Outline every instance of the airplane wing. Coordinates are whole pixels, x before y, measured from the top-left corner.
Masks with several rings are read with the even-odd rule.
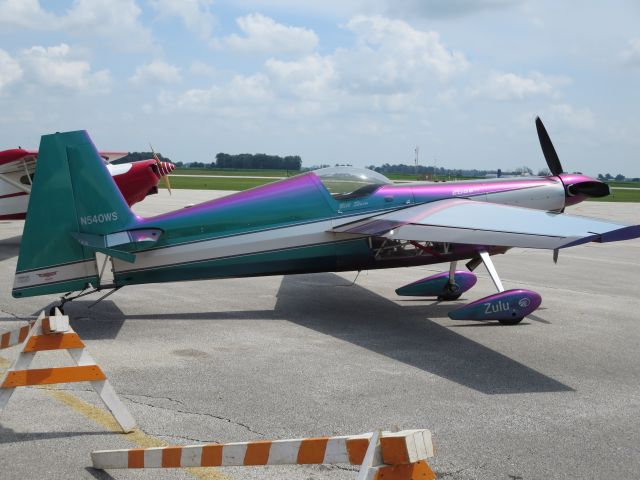
[[[19,172],[25,172],[25,168],[29,169],[29,172],[33,172],[36,159],[37,159],[37,150],[27,150],[20,148],[0,151],[0,174],[5,174]]]
[[[640,237],[640,225],[627,225],[585,217],[462,199],[446,199],[396,210],[356,221],[335,226],[332,231],[350,234],[385,237],[391,239],[494,246],[552,249],[562,248],[589,242],[608,242]]]
[[[128,152],[103,151],[99,151],[99,155],[109,163],[120,159],[128,155]]]

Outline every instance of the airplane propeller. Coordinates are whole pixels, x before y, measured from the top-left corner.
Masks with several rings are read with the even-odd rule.
[[[610,194],[609,186],[604,183],[596,181],[583,181],[571,184],[566,184],[561,175],[564,171],[558,155],[546,129],[541,119],[538,115],[535,121],[537,133],[542,150],[550,172],[560,180],[563,184],[567,195],[570,196],[583,195],[587,197],[603,197]],[[558,263],[559,253],[559,249],[553,249],[553,259],[554,263]],[[564,213],[565,208],[563,207],[560,213]]]
[[[540,144],[549,169],[554,176],[558,176],[564,172],[556,151],[545,127],[539,116],[537,116],[535,122]],[[609,195],[610,191],[608,185],[601,182],[592,181],[594,182],[581,182],[565,186],[567,193],[572,196],[579,195],[583,195],[589,197],[603,197]],[[560,176],[560,180],[564,182]]]
[[[549,169],[554,176],[557,176],[564,172],[556,151],[545,127],[539,116],[537,116],[535,122],[540,144]]]
[[[161,176],[164,185],[167,189],[170,195],[171,195],[171,190],[170,183],[168,177],[168,175],[163,173],[164,169],[163,164],[158,157],[152,145],[149,143],[153,156],[156,161],[157,169],[158,167],[158,172]]]

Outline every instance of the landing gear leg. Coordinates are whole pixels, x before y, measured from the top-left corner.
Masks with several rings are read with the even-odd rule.
[[[500,279],[493,263],[488,252],[486,251],[479,252],[480,257],[486,268],[498,292],[503,292],[505,290]]]
[[[450,265],[448,281],[444,289],[443,293],[436,298],[440,301],[450,301],[458,299],[463,293],[460,288],[455,282],[455,274],[457,265],[457,261],[452,261]]]

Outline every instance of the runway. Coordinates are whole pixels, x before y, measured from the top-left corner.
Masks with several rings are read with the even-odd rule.
[[[92,308],[93,296],[73,303],[66,308],[74,326],[142,429],[134,437],[115,434],[96,394],[85,384],[64,385],[58,389],[26,388],[17,390],[0,417],[0,476],[3,480],[39,478],[136,479],[166,478],[301,479],[355,479],[355,467],[317,466],[102,472],[89,469],[91,450],[164,444],[189,444],[361,433],[380,428],[429,428],[438,447],[431,467],[445,479],[637,478],[640,459],[640,239],[612,244],[589,244],[561,251],[558,264],[554,266],[551,252],[517,249],[493,259],[506,288],[527,288],[542,294],[542,307],[516,327],[451,320],[446,315],[450,309],[494,292],[494,288],[483,267],[478,268],[479,283],[456,302],[444,303],[395,296],[394,289],[444,269],[446,265],[363,272],[356,278],[355,272],[189,282],[127,287]],[[0,222],[0,330],[16,327],[56,300],[54,296],[13,300],[11,290],[23,222]],[[141,215],[154,215],[231,192],[175,190],[171,196],[164,190],[133,208]],[[586,202],[568,212],[640,224],[639,204]],[[16,348],[0,351],[0,369],[5,370]],[[50,355],[59,365],[67,359],[59,353]],[[46,354],[41,353],[34,364],[37,369]]]

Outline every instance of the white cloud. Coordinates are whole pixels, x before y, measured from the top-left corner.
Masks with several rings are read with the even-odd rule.
[[[503,10],[523,3],[524,0],[392,0],[394,1],[386,0],[388,13],[395,13],[400,12],[407,15],[418,15],[430,18],[439,17],[456,17],[468,15],[490,10]]]
[[[261,100],[277,98],[269,113],[289,118],[309,116],[319,117],[324,114],[342,112],[358,116],[374,112],[403,113],[422,109],[418,98],[426,92],[436,94],[434,84],[442,83],[468,68],[468,62],[461,53],[449,50],[441,41],[437,32],[416,30],[404,21],[375,16],[371,17],[356,16],[344,27],[355,34],[356,42],[352,48],[338,48],[332,53],[324,55],[314,52],[293,60],[270,58],[265,61],[263,73],[253,76],[260,79],[259,85],[252,85],[248,92],[257,91]],[[216,86],[212,88],[191,90],[179,96],[170,96],[174,108],[203,111],[219,102],[224,95],[232,95],[228,87]],[[248,112],[255,104],[255,94],[250,93],[237,96],[236,109],[246,100]],[[246,41],[257,42],[262,35],[256,32],[261,29],[245,28],[252,34],[238,41],[239,45]],[[315,35],[306,49],[315,49],[317,41]],[[263,24],[273,26],[271,18]],[[168,95],[164,95],[163,100],[167,103]],[[260,17],[259,24],[267,17]],[[267,40],[258,43],[270,44]],[[258,16],[249,16],[255,20]]]
[[[150,4],[159,12],[161,16],[174,16],[180,18],[186,27],[204,39],[209,38],[213,29],[215,22],[215,18],[210,9],[213,0],[150,0]]]
[[[129,81],[135,85],[143,85],[163,83],[168,84],[173,84],[181,82],[180,68],[162,61],[153,61],[153,62],[146,64],[137,67],[134,75],[130,77]]]
[[[267,60],[266,65],[267,72],[279,88],[283,95],[292,94],[302,98],[317,100],[324,100],[335,86],[337,75],[332,58],[315,54],[304,57],[297,61],[285,61],[273,59]]]
[[[595,127],[596,121],[594,113],[588,108],[574,109],[571,105],[565,104],[553,104],[550,109],[552,117],[575,129],[587,130]]]
[[[213,78],[218,74],[217,70],[212,66],[204,62],[198,60],[194,60],[191,64],[189,68],[189,73],[196,76],[209,77]]]
[[[563,77],[545,76],[538,72],[533,72],[526,76],[523,76],[512,73],[506,73],[494,72],[478,87],[469,89],[470,95],[489,98],[495,100],[521,100],[528,97],[536,95],[541,95],[554,97],[558,95],[558,88],[571,83],[570,79]]]
[[[177,95],[169,92],[162,92],[158,97],[158,101],[161,108],[166,111],[184,111],[194,113],[209,113],[213,112],[223,115],[238,117],[250,117],[259,113],[257,109],[271,104],[274,98],[270,86],[268,78],[262,74],[256,74],[251,76],[235,75],[226,85],[214,85],[206,89],[191,89]]]
[[[84,35],[96,35],[109,39],[112,45],[126,51],[140,51],[149,49],[153,42],[151,32],[139,22],[141,11],[135,0],[75,0],[72,7],[65,16],[61,18],[61,28],[73,32],[74,28]]]
[[[4,50],[0,49],[0,93],[4,87],[18,80],[22,77],[23,72],[18,62],[14,59]]]
[[[22,67],[25,73],[25,81],[36,83],[49,87],[60,87],[84,93],[108,93],[111,81],[110,73],[106,70],[92,72],[90,62],[74,59],[74,54],[68,45],[63,43],[57,46],[51,47],[35,46],[22,52],[19,58]]]
[[[54,16],[44,11],[41,7],[38,0],[0,0],[0,25],[11,28],[34,28],[34,25],[47,25],[56,20]]]
[[[238,18],[236,21],[244,36],[233,34],[223,38],[214,40],[212,46],[219,49],[226,48],[241,52],[279,55],[302,54],[314,51],[319,42],[318,36],[312,30],[300,27],[289,26],[278,23],[271,18],[258,13],[254,13]]]
[[[139,18],[142,12],[135,0],[75,0],[69,9],[63,15],[57,15],[43,9],[38,0],[0,0],[0,24],[10,28],[17,28],[38,31],[59,31],[74,35],[86,37],[97,37],[108,40],[110,44],[120,50],[129,51],[137,51],[148,50],[153,44],[153,40],[150,30],[140,23]]]
[[[462,53],[450,50],[442,43],[437,32],[419,30],[414,28],[406,22],[377,15],[373,16],[357,15],[344,26],[355,33],[357,37],[357,46],[351,50],[338,50],[336,56],[339,62],[343,63],[343,68],[349,68],[348,63],[354,63],[352,70],[354,78],[360,77],[359,84],[390,85],[397,83],[412,83],[416,81],[424,81],[424,77],[429,74],[435,74],[441,81],[468,68],[469,64]],[[360,71],[363,75],[356,75]]]
[[[621,56],[624,63],[631,66],[640,66],[640,38],[636,38],[629,41],[628,47],[622,52]]]

